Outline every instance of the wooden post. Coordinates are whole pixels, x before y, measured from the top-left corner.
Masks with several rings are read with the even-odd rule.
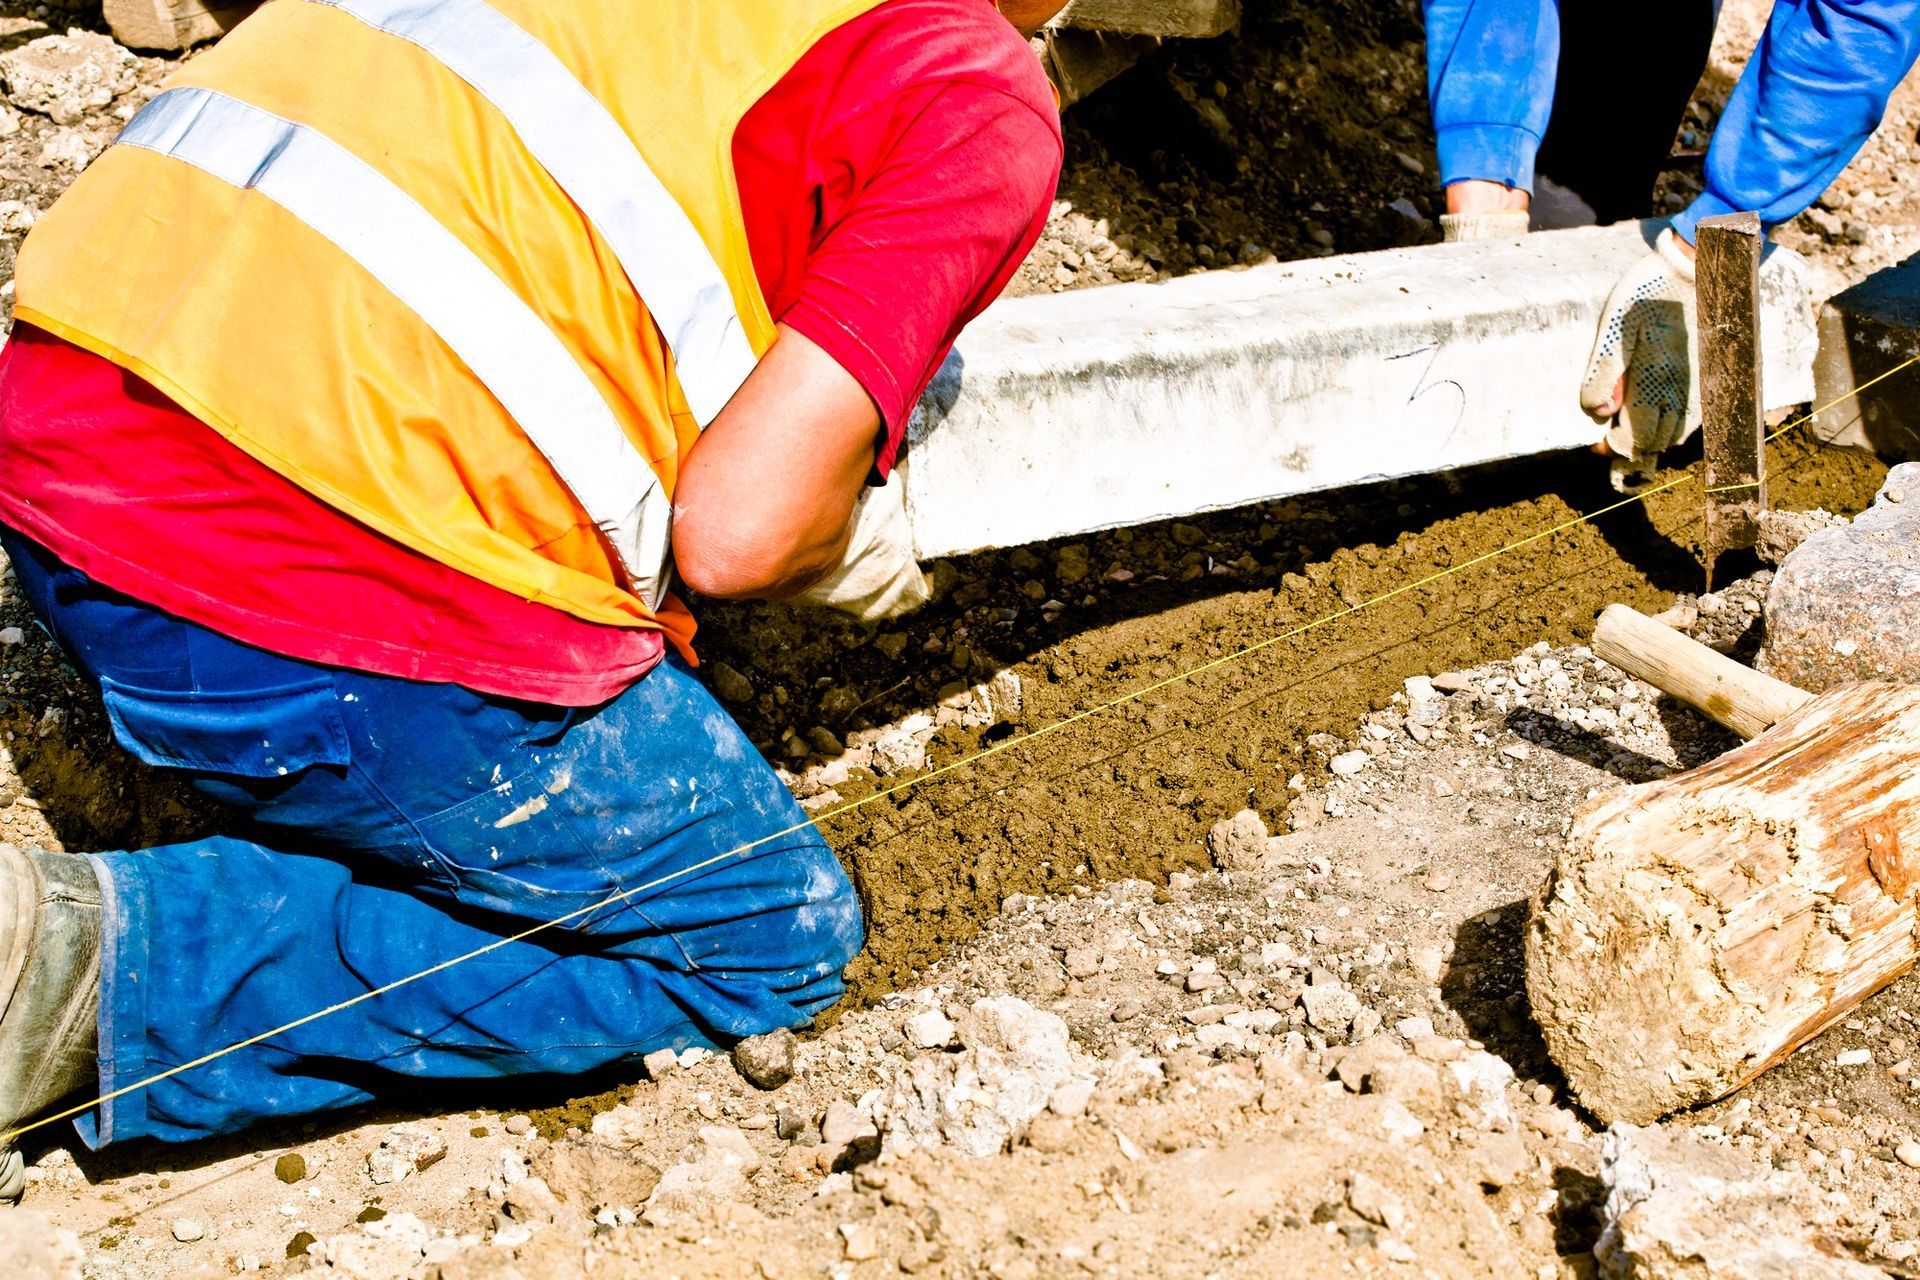
[[[1701,219],[1696,232],[1696,260],[1706,523],[1704,545],[1708,589],[1712,586],[1714,563],[1722,552],[1753,546],[1757,539],[1757,514],[1768,506],[1764,474],[1764,439],[1759,311],[1759,268],[1764,238],[1757,213],[1745,212]]]

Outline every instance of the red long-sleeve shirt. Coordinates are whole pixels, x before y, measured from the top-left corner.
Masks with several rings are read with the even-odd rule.
[[[658,631],[598,625],[517,597],[388,540],[332,509],[244,453],[127,371],[23,324],[0,355],[0,518],[105,585],[266,650],[313,661],[555,704],[593,705],[615,695],[658,662],[664,644]],[[989,0],[892,0],[823,38],[743,119],[733,153],[754,265],[773,316],[815,341],[864,386],[884,419],[875,462],[883,477],[892,466],[909,413],[963,326],[1002,289],[1043,228],[1062,155],[1053,97],[1031,52]]]

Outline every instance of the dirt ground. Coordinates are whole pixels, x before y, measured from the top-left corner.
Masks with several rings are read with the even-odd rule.
[[[777,607],[703,607],[703,652],[715,687],[821,820],[859,883],[871,933],[848,1000],[796,1048],[792,1082],[764,1092],[722,1058],[692,1054],[608,1079],[423,1098],[194,1147],[86,1151],[58,1130],[35,1143],[26,1212],[73,1233],[89,1277],[316,1269],[361,1276],[783,1275],[1594,1275],[1621,1247],[1601,1241],[1605,1135],[1571,1105],[1528,1017],[1520,983],[1519,928],[1575,804],[1595,789],[1657,776],[1725,749],[1725,736],[1580,649],[1597,609],[1616,599],[1657,611],[1699,588],[1697,499],[1684,487],[1453,574],[1476,556],[1613,503],[1600,467],[1559,456],[996,553],[940,566],[941,598],[916,618],[877,630]],[[1408,5],[1249,3],[1245,39],[1168,47],[1073,116],[1060,206],[1019,287],[1059,288],[1436,239],[1417,12]],[[1672,1141],[1750,1164],[1778,1219],[1892,1275],[1920,1257],[1920,1176],[1897,1153],[1920,1136],[1909,1072],[1920,990],[1905,980],[1735,1099],[1662,1126]],[[112,747],[98,706],[34,628],[8,582],[0,594],[0,840],[81,850],[161,843],[213,829],[217,816]],[[1913,250],[1920,233],[1908,165],[1920,99],[1910,86],[1861,161],[1782,238],[1811,251],[1829,288]],[[23,229],[158,83],[165,60],[142,58],[68,123],[25,109],[0,119],[0,276]],[[1447,576],[925,785],[878,795],[923,771],[1437,573]],[[1770,461],[1776,504],[1853,513],[1872,496],[1884,468],[1786,439]],[[1707,130],[1764,6],[1733,1],[1691,128]],[[1721,643],[1749,642],[1763,577],[1696,604],[1696,630]],[[1208,832],[1249,808],[1276,838],[1256,866],[1219,870]],[[0,4],[0,53],[65,21]]]

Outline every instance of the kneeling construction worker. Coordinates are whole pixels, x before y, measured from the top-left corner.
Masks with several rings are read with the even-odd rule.
[[[86,1141],[181,1140],[366,1100],[384,1079],[582,1072],[666,1046],[719,1043],[803,1022],[835,999],[862,936],[858,904],[835,857],[746,737],[691,674],[692,621],[670,578],[712,597],[797,597],[880,618],[926,598],[891,471],[908,414],[962,326],[1000,291],[1044,226],[1062,155],[1055,101],[1024,37],[1061,5],[1046,0],[279,0],[181,70],[37,226],[17,263],[17,324],[0,365],[0,536],[30,607],[102,697],[117,739],[141,761],[178,771],[238,815],[230,834],[168,847],[78,856],[0,847],[0,1129],[216,1053],[212,1061],[104,1103],[80,1118]],[[490,945],[482,954],[242,1050],[227,1046]],[[0,1196],[21,1193],[18,1150],[0,1163]]]

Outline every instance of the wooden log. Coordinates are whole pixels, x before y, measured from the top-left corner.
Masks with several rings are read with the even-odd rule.
[[[1527,992],[1549,1050],[1582,1103],[1604,1122],[1649,1123],[1679,1108],[1720,1098],[1745,1084],[1915,965],[1917,879],[1920,861],[1920,689],[1880,682],[1839,686],[1802,706],[1765,733],[1699,769],[1601,795],[1576,813],[1563,853],[1535,903],[1526,938]]]
[[[117,41],[135,49],[180,50],[224,34],[256,8],[260,0],[103,0],[103,14]]]
[[[1742,736],[1752,739],[1810,700],[1812,694],[1740,664],[1624,605],[1615,604],[1603,611],[1595,628],[1591,647],[1599,658],[1682,701]]]

